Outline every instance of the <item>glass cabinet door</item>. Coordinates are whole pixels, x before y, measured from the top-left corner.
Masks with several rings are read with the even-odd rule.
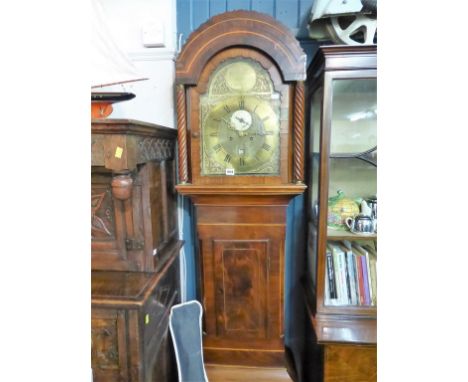
[[[361,306],[368,307],[375,306],[377,301],[376,280],[376,244],[377,221],[376,210],[377,180],[377,115],[376,78],[333,78],[331,82],[331,106],[329,122],[328,183],[328,198],[325,202],[327,207],[321,210],[327,214],[327,240],[325,253],[324,306]]]
[[[310,136],[308,157],[310,161],[309,165],[310,173],[309,177],[308,209],[309,223],[308,230],[309,234],[308,241],[308,264],[310,264],[311,280],[314,288],[316,287],[317,273],[317,264],[318,242],[317,232],[319,211],[319,179],[321,137],[320,137],[322,114],[323,87],[322,86],[314,90],[311,97],[310,110]]]

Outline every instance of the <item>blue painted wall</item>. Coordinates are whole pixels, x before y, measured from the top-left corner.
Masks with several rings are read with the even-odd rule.
[[[275,18],[292,30],[307,55],[308,65],[320,44],[308,38],[307,26],[310,15],[310,11],[314,0],[177,0],[177,29],[182,46],[189,35],[203,23],[216,14],[237,9],[252,10],[265,13]],[[304,196],[297,196],[288,205],[285,260],[285,345],[292,350],[297,373],[302,376],[302,366],[304,362],[302,357],[304,332],[306,323],[306,318],[299,278],[302,274],[305,263],[305,252],[304,233],[305,229],[304,208]],[[187,300],[196,298],[197,294],[196,281],[195,234],[193,228],[193,206],[187,198],[183,198],[182,206],[184,219],[183,223],[184,231],[186,266],[186,292]]]
[[[177,0],[177,32],[182,46],[190,34],[203,23],[213,16],[223,12],[241,9],[246,10],[251,10],[264,13],[269,15],[281,22],[291,30],[299,40],[304,50],[307,54],[309,63],[317,48],[318,44],[312,41],[308,38],[307,26],[310,15],[311,8],[315,0]]]

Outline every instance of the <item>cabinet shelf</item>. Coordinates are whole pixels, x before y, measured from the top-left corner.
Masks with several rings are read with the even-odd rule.
[[[377,240],[377,234],[365,235],[358,235],[348,231],[336,231],[328,228],[327,232],[327,236],[328,240],[341,240],[356,241],[373,240]]]

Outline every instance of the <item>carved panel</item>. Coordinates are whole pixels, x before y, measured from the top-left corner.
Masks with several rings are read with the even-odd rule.
[[[138,155],[137,162],[140,163],[146,162],[152,160],[164,160],[173,158],[174,150],[174,140],[170,139],[157,138],[151,137],[147,137],[143,138],[138,138]]]
[[[114,208],[110,185],[93,185],[91,192],[91,235],[93,239],[101,239],[105,238],[115,240],[115,233]]]
[[[268,258],[267,241],[215,241],[214,245],[215,261],[215,277],[217,334],[228,337],[259,338],[265,338],[267,331],[267,308],[266,304],[268,288],[267,283],[267,268]]]

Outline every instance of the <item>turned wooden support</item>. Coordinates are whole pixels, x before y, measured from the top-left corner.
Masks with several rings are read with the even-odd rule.
[[[298,81],[295,87],[294,112],[293,139],[293,180],[297,183],[303,183],[304,179],[304,142],[305,100],[305,87],[303,81]]]
[[[130,198],[132,194],[133,180],[130,173],[126,173],[124,174],[116,174],[113,178],[111,184],[112,189],[112,193],[115,198],[119,200],[124,201]]]
[[[179,179],[182,184],[188,183],[188,174],[187,151],[187,140],[186,117],[185,90],[183,85],[179,85],[176,87],[177,109],[177,117],[178,139],[178,159]]]

